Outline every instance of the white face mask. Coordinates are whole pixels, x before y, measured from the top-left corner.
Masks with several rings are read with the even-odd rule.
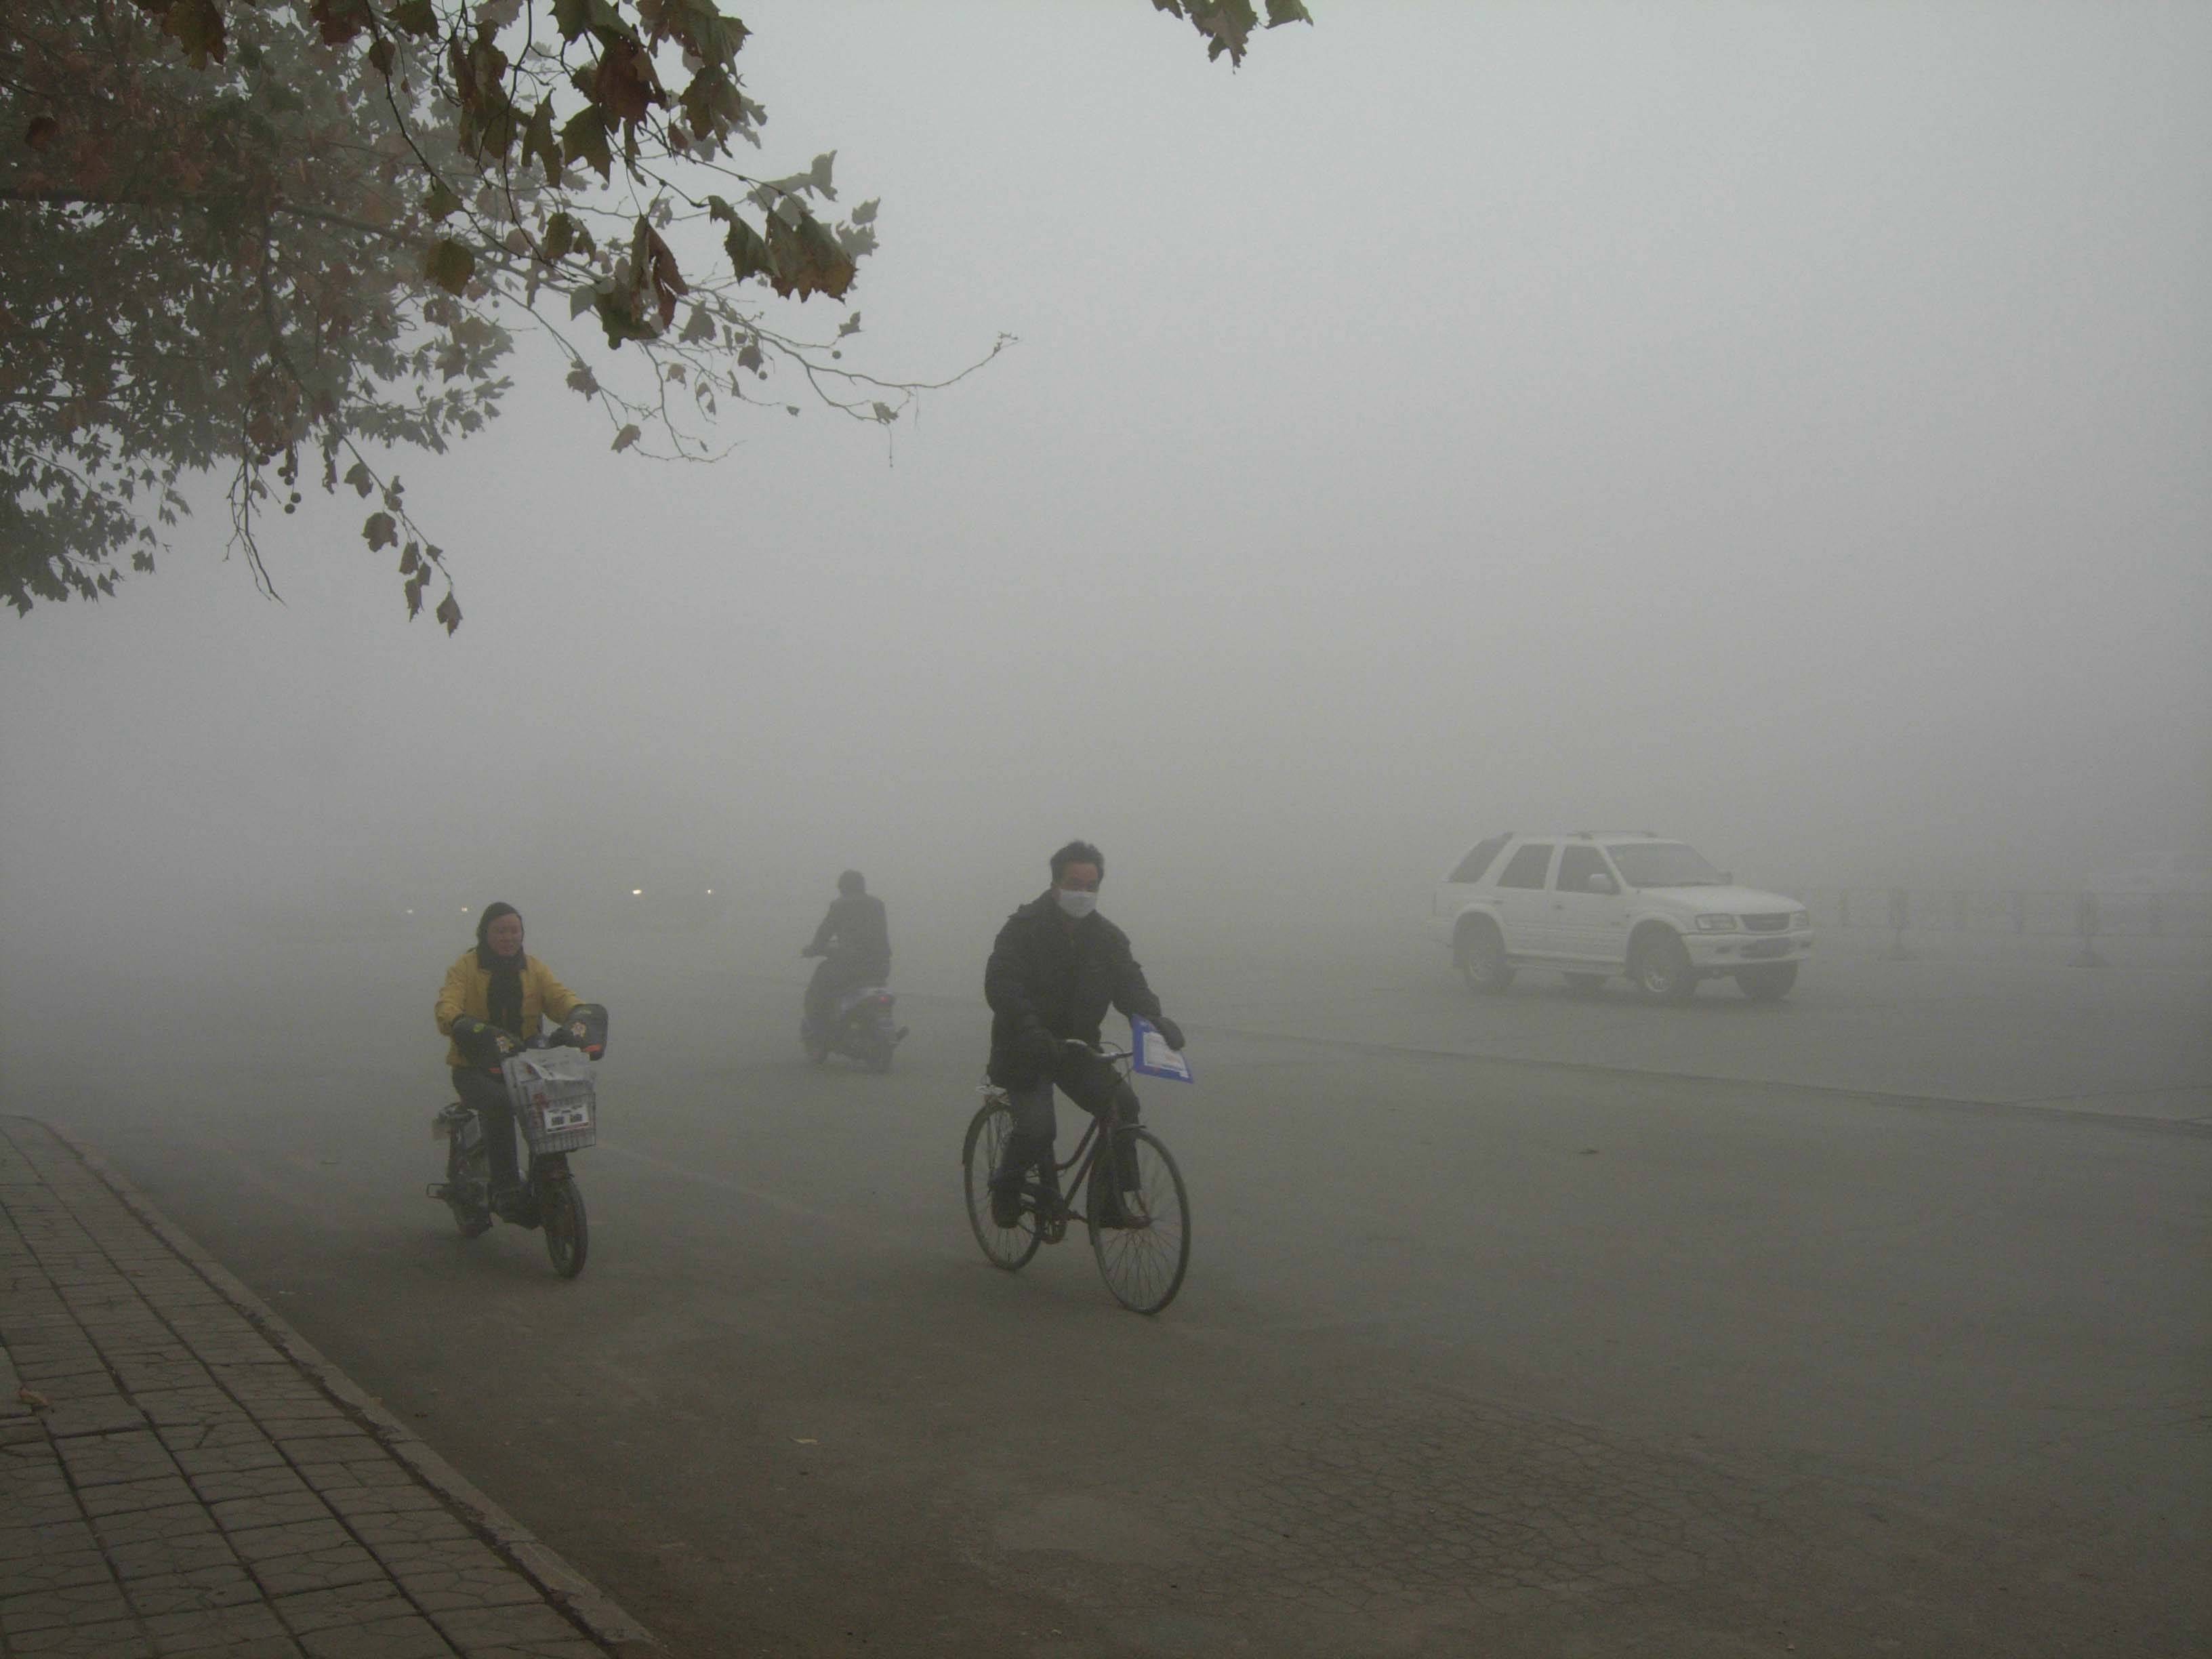
[[[1073,919],[1080,920],[1095,913],[1099,896],[1094,891],[1054,888],[1054,896],[1059,907],[1064,914]]]

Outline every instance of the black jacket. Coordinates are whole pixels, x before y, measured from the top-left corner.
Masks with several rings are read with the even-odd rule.
[[[864,893],[834,899],[809,948],[810,953],[827,956],[855,975],[878,981],[889,977],[890,958],[886,909],[880,898]]]
[[[1039,1030],[1054,1038],[1097,1042],[1109,1006],[1127,1016],[1158,1017],[1162,1010],[1122,931],[1098,913],[1071,924],[1049,891],[1012,914],[998,935],[986,969],[985,991],[994,1015],[988,1076],[1000,1087],[1030,1088],[1050,1076]]]

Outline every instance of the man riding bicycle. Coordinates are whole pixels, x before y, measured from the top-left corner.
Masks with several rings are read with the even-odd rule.
[[[1096,1117],[1118,1102],[1120,1122],[1132,1126],[1138,1121],[1138,1100],[1115,1066],[1070,1043],[1098,1046],[1103,1020],[1109,1006],[1127,1017],[1147,1018],[1172,1048],[1181,1051],[1185,1039],[1179,1025],[1164,1016],[1123,932],[1096,911],[1105,860],[1096,845],[1075,840],[1051,855],[1051,888],[1009,917],[998,935],[986,969],[985,994],[994,1013],[988,1077],[1007,1093],[1015,1124],[991,1181],[993,1220],[1002,1228],[1019,1224],[1024,1176],[1036,1164],[1044,1192],[1054,1193],[1054,1087]],[[1120,1190],[1137,1186],[1133,1155],[1125,1145],[1113,1148]],[[1100,1224],[1119,1225],[1119,1216],[1107,1216]]]

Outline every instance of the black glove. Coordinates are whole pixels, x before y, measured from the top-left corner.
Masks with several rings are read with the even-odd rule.
[[[564,1033],[581,1027],[581,1035],[565,1039],[596,1059],[603,1054],[607,1037],[608,1014],[605,1006],[580,1001],[573,1006],[566,1017],[561,1029]]]
[[[1173,1051],[1180,1053],[1185,1046],[1185,1036],[1180,1025],[1164,1014],[1157,1014],[1151,1018],[1150,1023]]]
[[[517,1050],[520,1045],[511,1035],[485,1021],[467,1016],[459,1016],[452,1023],[451,1034],[463,1053],[475,1056],[479,1060],[499,1060]]]

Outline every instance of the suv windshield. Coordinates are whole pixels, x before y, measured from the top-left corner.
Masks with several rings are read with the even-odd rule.
[[[1624,878],[1632,886],[1640,888],[1723,884],[1723,876],[1691,848],[1681,843],[1609,844],[1607,848]]]

